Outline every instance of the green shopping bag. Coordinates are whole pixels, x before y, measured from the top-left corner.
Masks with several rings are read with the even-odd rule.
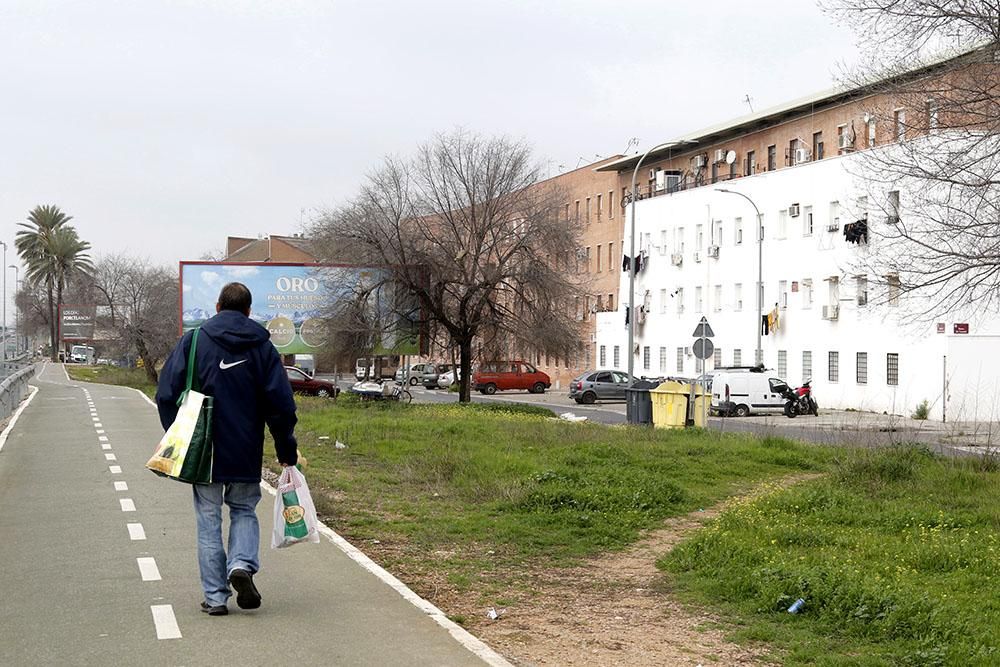
[[[196,351],[199,329],[194,329],[187,364],[186,387],[178,402],[179,408],[176,417],[145,466],[156,474],[192,484],[207,484],[212,482],[212,420],[213,398],[201,393],[196,371]]]

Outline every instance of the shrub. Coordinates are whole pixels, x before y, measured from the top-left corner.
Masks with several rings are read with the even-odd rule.
[[[912,415],[912,418],[916,420],[927,420],[929,416],[930,409],[928,401],[925,399],[917,406],[915,411]]]

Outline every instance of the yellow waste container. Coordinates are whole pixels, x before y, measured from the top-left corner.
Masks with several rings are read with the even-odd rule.
[[[687,424],[689,402],[694,401],[693,425],[699,427],[706,426],[705,419],[710,403],[710,395],[706,394],[702,386],[697,385],[692,389],[691,384],[672,381],[666,381],[650,391],[653,415],[653,426],[661,428],[684,428]]]

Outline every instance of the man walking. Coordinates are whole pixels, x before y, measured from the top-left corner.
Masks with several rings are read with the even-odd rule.
[[[212,484],[193,485],[198,538],[198,561],[205,598],[200,609],[212,616],[228,614],[229,585],[236,591],[238,607],[251,610],[259,607],[262,599],[252,579],[259,568],[260,531],[255,508],[261,497],[260,483],[265,423],[273,436],[279,462],[285,466],[297,464],[297,445],[293,432],[296,421],[295,406],[286,371],[266,329],[249,318],[252,296],[246,285],[234,282],[223,286],[216,307],[217,314],[201,325],[196,348],[196,371],[202,392],[214,398],[212,423],[213,449]],[[185,388],[186,366],[193,333],[187,332],[170,355],[161,372],[156,399],[162,425],[166,430],[177,416],[177,402]],[[227,555],[222,539],[222,504],[229,506],[230,526]]]

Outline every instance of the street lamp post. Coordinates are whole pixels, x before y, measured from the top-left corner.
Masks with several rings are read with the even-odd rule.
[[[636,316],[634,307],[635,295],[634,285],[635,279],[635,232],[636,206],[638,201],[637,182],[637,175],[640,167],[648,155],[654,151],[675,146],[685,142],[675,141],[657,145],[649,149],[641,156],[634,169],[631,182],[631,206],[630,225],[629,278],[628,333],[628,340],[627,347],[629,384],[630,388],[634,382],[634,364],[635,356],[633,351]]]
[[[16,295],[18,291],[19,279],[19,267],[16,265],[10,265],[7,267],[15,270],[15,358],[20,353],[20,339],[19,316],[19,311],[16,304]]]
[[[756,287],[757,315],[755,323],[757,345],[756,350],[756,363],[763,364],[763,359],[761,338],[763,310],[762,277],[762,244],[763,240],[762,217],[757,206],[750,197],[743,193],[722,188],[715,188],[718,192],[736,195],[744,198],[752,205],[756,213],[756,230],[758,246],[758,279]]]

